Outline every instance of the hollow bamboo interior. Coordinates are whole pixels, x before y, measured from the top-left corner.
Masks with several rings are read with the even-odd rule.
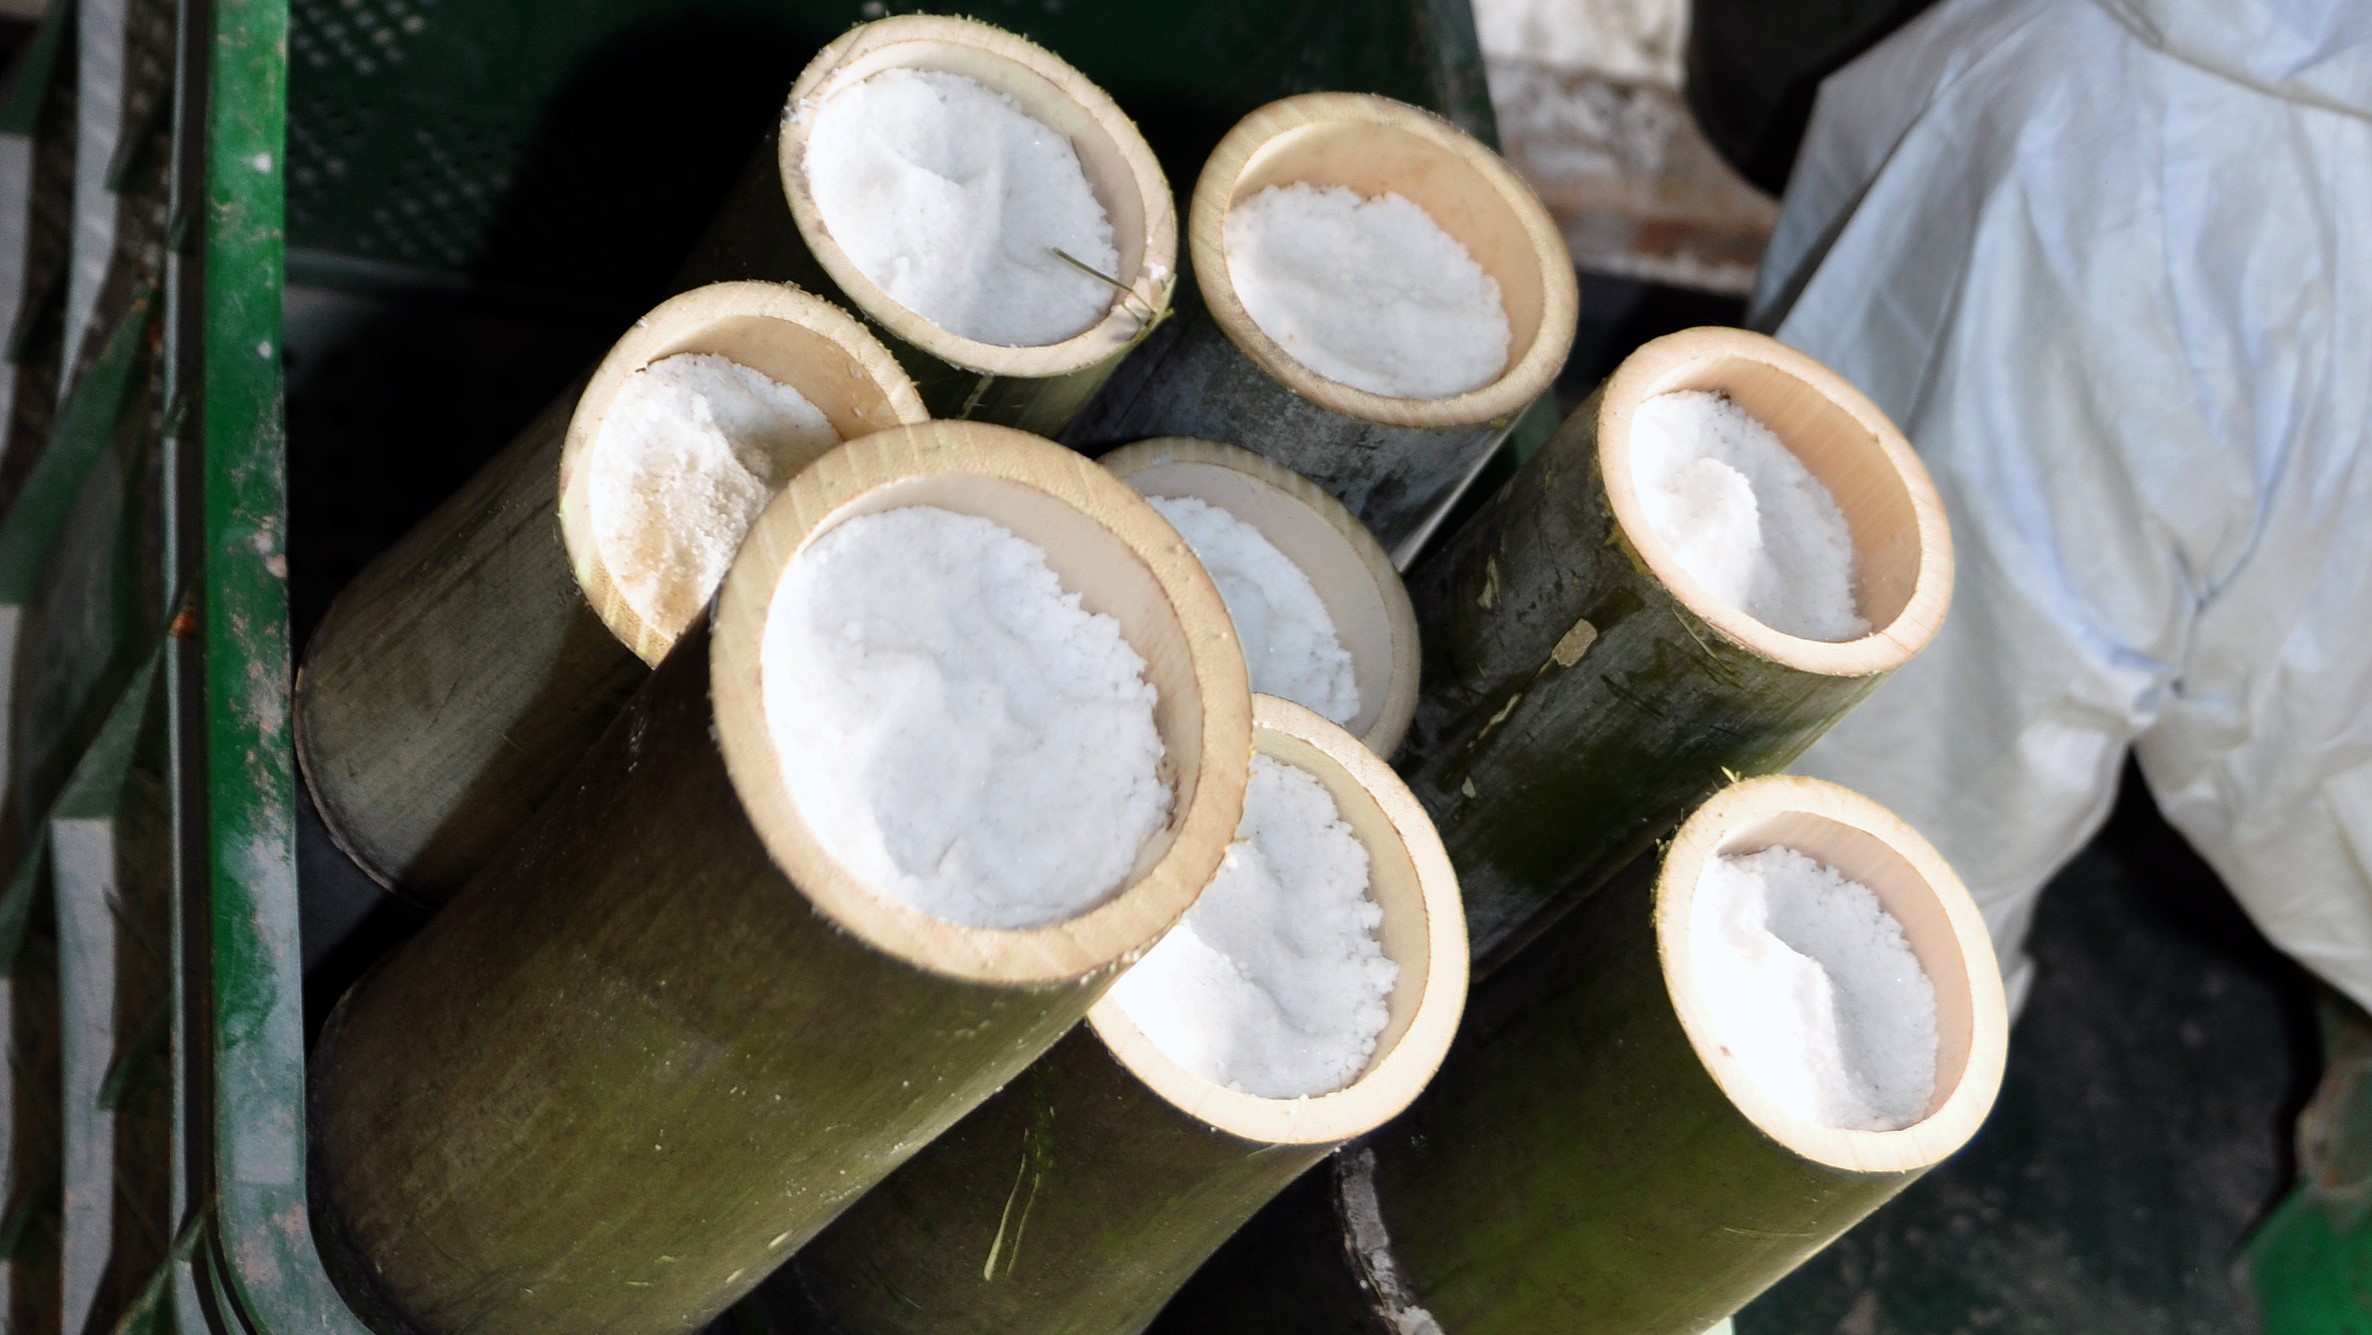
[[[1240,814],[1251,736],[1243,668],[1216,591],[1142,499],[1084,459],[1022,434],[974,424],[930,423],[874,434],[818,460],[762,514],[727,577],[713,621],[694,623],[518,846],[343,1000],[314,1058],[315,1142],[327,1230],[373,1297],[428,1331],[692,1330],[736,1299],[855,1198],[1026,1067],[1075,1023],[1119,969],[1180,917],[1217,866]],[[887,506],[927,502],[995,519],[1047,549],[1050,566],[1145,657],[1175,793],[1172,819],[1113,897],[1074,918],[1022,931],[970,928],[928,917],[865,887],[815,841],[784,785],[765,718],[761,658],[774,589],[799,550],[838,522]]]
[[[799,1254],[794,1265],[807,1295],[837,1329],[875,1333],[1130,1332],[1142,1329],[1191,1273],[1260,1206],[1342,1141],[1374,1130],[1409,1105],[1445,1055],[1465,997],[1466,953],[1454,879],[1429,821],[1389,768],[1348,733],[1288,701],[1255,696],[1253,749],[1319,778],[1371,857],[1371,892],[1384,911],[1379,940],[1400,968],[1387,1025],[1366,1068],[1343,1089],[1305,1099],[1267,1099],[1220,1086],[1189,1072],[1160,1052],[1108,997],[1091,1011],[1090,1020],[999,1095],[925,1150]]]
[[[1918,1172],[1936,1164],[1969,1139],[1989,1108],[2001,1076],[2006,1049],[2007,1014],[1998,967],[1983,920],[1958,879],[1936,851],[1897,817],[1856,792],[1816,780],[1776,776],[1735,785],[1704,805],[1676,834],[1655,885],[1655,928],[1671,1004],[1700,1061],[1735,1107],[1774,1140],[1807,1160],[1854,1173]],[[1715,858],[1755,853],[1773,847],[1794,849],[1869,888],[1902,929],[1916,959],[1936,990],[1938,1043],[1935,1092],[1919,1120],[1895,1132],[1842,1129],[1807,1122],[1780,1109],[1746,1072],[1705,1011],[1694,947],[1694,897],[1706,868]]]
[[[1264,457],[1233,446],[1184,438],[1161,438],[1128,446],[1104,456],[1101,463],[1145,496],[1197,498],[1254,527],[1308,576],[1351,658],[1361,711],[1344,725],[1378,755],[1388,756],[1398,747],[1414,712],[1420,664],[1414,613],[1400,575],[1371,533],[1341,504],[1309,480]]]
[[[1050,52],[1012,33],[970,19],[907,14],[860,25],[823,49],[792,86],[777,144],[781,190],[801,240],[831,281],[864,316],[925,355],[980,376],[1046,379],[1066,376],[1103,365],[1132,347],[1166,306],[1176,276],[1177,222],[1166,177],[1135,126],[1104,91]],[[1054,344],[1021,347],[992,344],[957,335],[899,304],[860,270],[829,230],[808,183],[804,157],[816,109],[845,89],[892,68],[960,74],[1012,99],[1024,112],[1069,139],[1094,195],[1111,221],[1121,272],[1109,275],[1121,289],[1103,318],[1089,329]]]
[[[1816,780],[1777,776],[1738,783],[1708,802],[1680,829],[1665,860],[1588,904],[1491,983],[1495,995],[1411,1117],[1374,1142],[1372,1164],[1344,1177],[1345,1201],[1368,1191],[1364,1265],[1390,1271],[1403,1308],[1420,1310],[1449,1335],[1587,1328],[1625,1335],[1693,1335],[1730,1314],[1968,1140],[1991,1107],[2001,1080],[2008,1022],[1997,965],[1980,915],[1952,871],[1922,838],[1867,797]],[[1693,889],[1709,858],[1780,844],[1820,857],[1869,885],[1902,925],[1938,993],[1938,1088],[1925,1117],[1897,1131],[1841,1130],[1786,1116],[1746,1077],[1703,1020],[1687,944]]]
[[[707,285],[667,300],[638,321],[597,366],[570,418],[559,461],[559,520],[567,555],[584,595],[613,635],[647,663],[655,664],[709,600],[710,590],[673,589],[658,608],[639,609],[624,595],[591,517],[593,483],[605,470],[622,466],[600,448],[608,413],[630,378],[662,359],[683,354],[718,355],[794,389],[819,410],[842,441],[929,417],[912,383],[885,347],[850,316],[825,300],[786,285],[746,281]],[[804,468],[824,451],[787,461],[787,475]]]
[[[659,356],[688,351],[716,352],[800,389],[843,434],[858,434],[925,416],[914,387],[881,345],[845,314],[808,294],[771,282],[730,282],[696,289],[661,304],[629,330],[580,389],[572,388],[464,487],[364,570],[340,595],[308,645],[294,691],[295,734],[301,769],[332,838],[373,878],[428,906],[440,905],[497,855],[599,735],[681,629],[647,624],[616,591],[587,522],[588,462],[605,413],[626,378]]]
[[[1656,579],[1701,620],[1764,657],[1830,675],[1860,675],[1898,667],[1934,636],[1949,603],[1952,557],[1940,501],[1909,442],[1858,390],[1817,360],[1770,339],[1742,331],[1710,328],[1686,331],[1646,344],[1616,370],[1599,411],[1598,460],[1607,498],[1625,540]],[[1632,476],[1631,421],[1640,403],[1660,395],[1685,391],[1715,392],[1728,398],[1771,431],[1833,497],[1845,519],[1855,553],[1854,598],[1871,632],[1845,643],[1804,639],[1774,629],[1712,596],[1684,570],[1646,518]]]
[[[1922,465],[1886,417],[1837,374],[1775,340],[1734,329],[1694,329],[1657,339],[1635,352],[1504,489],[1409,580],[1428,663],[1401,769],[1442,827],[1466,893],[1470,930],[1483,968],[1492,968],[1623,866],[1731,777],[1779,771],[1934,635],[1948,607],[1954,562],[1943,508]],[[1872,631],[1836,644],[1783,634],[1712,598],[1684,574],[1644,522],[1630,478],[1630,424],[1639,402],[1675,389],[1721,390],[1762,419],[1836,496],[1857,549],[1857,595]]]
[[[1225,136],[1198,178],[1187,226],[1198,299],[1147,341],[1063,435],[1074,446],[1098,450],[1152,437],[1183,436],[1235,443],[1291,468],[1333,495],[1367,525],[1400,568],[1407,568],[1521,413],[1550,388],[1576,334],[1577,281],[1558,229],[1529,189],[1486,147],[1428,112],[1373,95],[1326,93],[1293,96],[1254,111]],[[1438,399],[1375,395],[1318,375],[1257,329],[1234,291],[1225,254],[1225,217],[1233,202],[1258,189],[1297,181],[1400,194],[1423,206],[1499,283],[1512,326],[1508,363],[1492,383]]]
[[[1301,706],[1270,696],[1254,696],[1253,751],[1316,777],[1370,857],[1369,894],[1383,911],[1378,943],[1400,969],[1389,1002],[1389,1019],[1364,1070],[1347,1086],[1331,1093],[1292,1099],[1258,1097],[1215,1084],[1180,1067],[1148,1039],[1117,1002],[1107,998],[1090,1011],[1089,1024],[1119,1062],[1169,1105],[1241,1139],[1273,1144],[1333,1144],[1367,1133],[1405,1108],[1437,1070],[1462,1012],[1467,975],[1464,922],[1453,871],[1430,820],[1394,772],[1370,749],[1345,747],[1347,732]]]
[[[1215,585],[1148,502],[1092,463],[1027,433],[981,423],[931,422],[877,434],[823,457],[753,528],[717,602],[719,742],[762,838],[818,907],[845,927],[889,949],[952,950],[1006,982],[1046,981],[1155,938],[1185,911],[1218,861],[1209,841],[1215,830],[1222,850],[1241,812],[1249,762],[1250,698],[1240,649]],[[789,796],[761,692],[764,614],[782,570],[808,545],[841,521],[908,506],[931,506],[993,520],[1044,550],[1048,564],[1087,611],[1116,617],[1158,695],[1153,717],[1165,750],[1161,769],[1175,796],[1171,817],[1141,849],[1130,883],[1157,875],[1165,889],[1158,895],[1126,893],[1052,927],[1019,931],[960,927],[889,900],[855,881],[825,851]],[[1182,840],[1192,856],[1171,856]]]
[[[1224,137],[1198,179],[1189,211],[1189,244],[1197,285],[1211,316],[1245,354],[1293,393],[1347,417],[1399,426],[1454,427],[1511,418],[1550,388],[1570,348],[1578,312],[1578,282],[1559,230],[1539,200],[1503,160],[1474,138],[1429,112],[1371,93],[1309,93],[1271,103],[1250,114]],[[1258,328],[1235,291],[1225,239],[1225,220],[1231,207],[1268,187],[1294,184],[1345,187],[1366,198],[1395,193],[1418,205],[1467,251],[1498,285],[1511,333],[1506,365],[1491,383],[1460,394],[1430,398],[1388,396],[1354,388],[1315,373]]]

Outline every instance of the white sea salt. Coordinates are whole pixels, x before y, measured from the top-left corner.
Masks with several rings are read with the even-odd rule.
[[[1750,855],[1718,857],[1707,864],[1696,888],[1691,927],[1692,954],[1699,992],[1719,1043],[1735,1055],[1758,1087],[1795,1117],[1835,1128],[1895,1130],[1922,1119],[1934,1094],[1938,1047],[1936,995],[1899,925],[1869,888],[1796,850],[1775,846]]]
[[[1475,390],[1499,378],[1507,365],[1511,333],[1499,286],[1464,247],[1418,205],[1394,193],[1365,198],[1345,187],[1296,183],[1269,187],[1230,206],[1223,229],[1231,285],[1255,324],[1288,353],[1320,375],[1355,388],[1393,397],[1438,398]]]
[[[1110,995],[1162,1053],[1205,1080],[1262,1097],[1293,1098],[1327,1094],[1352,1082],[1366,1068],[1385,1024],[1398,966],[1384,954],[1377,935],[1383,912],[1369,894],[1369,857],[1321,782],[1301,769],[1255,754],[1242,822],[1217,874],[1181,922],[1116,984]]]
[[[1634,482],[1647,522],[1685,571],[1715,597],[1782,633],[1834,643],[1868,634],[1853,591],[1856,558],[1846,521],[1830,492],[1771,431],[1722,393],[1682,391],[1652,396],[1633,409],[1630,450]]]
[[[679,633],[709,601],[756,514],[804,465],[841,442],[825,415],[796,389],[716,354],[690,353],[662,358],[628,376],[609,407],[590,451],[589,505],[593,540],[618,590],[642,621],[670,635]]]
[[[1198,498],[1150,497],[1150,502],[1183,536],[1218,586],[1248,663],[1252,690],[1304,705],[1338,724],[1348,724],[1363,708],[1352,660],[1326,607],[1306,573],[1252,525]]]
[[[1057,257],[1058,249],[1101,274],[1121,279],[1112,223],[1088,183],[1079,155],[1066,137],[1026,113],[1014,100],[962,74],[890,68],[833,95],[816,108],[802,163],[824,225],[860,271],[899,304],[959,336],[1007,347],[1058,343],[1098,324],[1113,303],[1116,289]]]
[[[1144,843],[1164,825],[1172,805],[1144,662],[1109,615],[1087,612],[1048,565],[1043,550],[989,519],[916,505],[853,518],[824,533],[789,563],[770,608],[763,653],[763,697],[788,789],[807,826],[832,856],[872,890],[936,917],[966,926],[1017,929],[1066,920],[1107,899],[1125,883]]]

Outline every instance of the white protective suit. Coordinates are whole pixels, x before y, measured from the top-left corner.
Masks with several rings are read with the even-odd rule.
[[[1844,373],[1896,419],[1929,464],[1948,507],[1960,564],[1954,605],[1939,637],[1806,756],[1799,768],[1872,793],[1928,835],[1956,866],[1986,912],[2017,999],[2031,971],[2020,950],[2040,887],[2104,821],[2129,745],[2165,815],[2213,865],[2270,939],[2361,1003],[2372,1007],[2372,4],[2359,0],[1948,0],[1825,83],[1760,281],[1756,322]]]

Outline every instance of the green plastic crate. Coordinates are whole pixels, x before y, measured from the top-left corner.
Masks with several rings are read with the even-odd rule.
[[[371,910],[299,875],[300,813],[290,741],[290,524],[327,523],[291,507],[284,397],[284,281],[292,273],[316,303],[452,301],[457,311],[507,310],[597,348],[652,299],[811,51],[883,6],[779,0],[57,0],[0,110],[33,185],[31,218],[0,233],[1,306],[12,305],[0,471],[0,692],[7,710],[0,812],[0,1014],[11,1058],[0,1070],[0,1324],[12,1331],[362,1332],[324,1272],[308,1221],[304,1155],[307,959],[317,1005],[369,933],[333,941]],[[982,1],[962,11],[1034,36],[1102,82],[1143,124],[1182,194],[1210,143],[1251,107],[1296,90],[1364,87],[1435,106],[1488,138],[1489,110],[1465,0]],[[325,431],[299,448],[359,468],[373,462]],[[747,1309],[732,1328],[767,1330],[770,1317]]]

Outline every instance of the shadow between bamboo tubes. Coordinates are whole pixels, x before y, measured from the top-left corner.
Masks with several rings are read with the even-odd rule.
[[[1578,282],[1558,228],[1529,188],[1486,146],[1429,112],[1373,94],[1310,93],[1284,99],[1254,111],[1225,136],[1199,176],[1189,211],[1189,254],[1199,297],[1133,358],[1065,435],[1066,441],[1092,451],[1148,437],[1187,436],[1237,443],[1315,481],[1351,508],[1404,569],[1440,514],[1497,447],[1518,416],[1550,387],[1570,348],[1578,316]],[[1402,398],[1366,392],[1316,374],[1258,328],[1236,295],[1229,273],[1224,228],[1231,205],[1270,186],[1297,183],[1344,186],[1368,197],[1395,192],[1423,207],[1498,283],[1510,322],[1509,362],[1495,381],[1469,392],[1437,398]]]
[[[1767,337],[1733,329],[1701,328],[1659,338],[1636,351],[1478,515],[1410,575],[1426,661],[1415,719],[1397,764],[1439,825],[1461,879],[1478,970],[1492,970],[1728,781],[1781,770],[1933,636],[1948,608],[1954,563],[1945,513],[1925,469],[1895,427],[1857,390],[1818,362]],[[1630,479],[1630,414],[1642,400],[1673,390],[1722,391],[1766,425],[1835,496],[1857,553],[1856,597],[1871,632],[1835,644],[1781,634],[1711,597],[1685,573],[1644,522]]]
[[[1102,457],[1101,464],[1145,496],[1197,498],[1254,527],[1309,577],[1351,658],[1362,709],[1343,725],[1379,755],[1390,757],[1404,737],[1415,707],[1420,661],[1414,613],[1401,577],[1371,533],[1343,505],[1307,479],[1263,456],[1224,443],[1163,437],[1127,446]]]
[[[707,624],[696,625],[643,686],[519,845],[340,1003],[314,1056],[314,1141],[325,1233],[364,1262],[368,1285],[424,1332],[694,1330],[746,1291],[860,1194],[1019,1072],[1071,1027],[1119,971],[1182,915],[1216,868],[1240,815],[1251,739],[1243,666],[1215,588],[1151,507],[1095,466],[1047,442],[980,424],[932,423],[880,433],[832,452],[792,482],[750,531]],[[911,503],[990,517],[1036,543],[1088,609],[1113,615],[1146,664],[1176,803],[1120,891],[1075,917],[1026,931],[968,928],[929,917],[864,887],[826,853],[790,798],[764,715],[759,658],[775,586],[798,551],[845,518]]]
[[[586,518],[591,457],[609,408],[628,377],[660,358],[686,352],[717,353],[796,388],[847,438],[925,418],[919,397],[887,352],[856,321],[817,298],[776,283],[715,284],[670,299],[636,322],[581,385],[566,392],[529,429],[343,590],[309,644],[292,693],[299,765],[332,840],[376,881],[427,907],[442,904],[496,855],[568,773],[682,631],[682,623],[650,623],[617,591]]]
[[[1454,876],[1426,817],[1391,771],[1353,736],[1308,710],[1271,696],[1254,696],[1254,751],[1318,776],[1371,856],[1371,892],[1385,912],[1379,938],[1401,970],[1375,1056],[1349,1086],[1302,1100],[1258,1097],[1209,1082],[1166,1057],[1111,999],[1015,1082],[893,1175],[794,1258],[798,1280],[825,1325],[852,1335],[1114,1335],[1141,1330],[1192,1272],[1267,1200],[1343,1142],[1385,1123],[1417,1096],[1444,1056],[1465,1000],[1466,954]]]
[[[843,304],[866,322],[905,366],[935,418],[987,421],[1051,437],[1061,432],[1126,357],[1166,316],[1177,275],[1177,221],[1168,181],[1136,127],[1105,92],[1055,55],[1015,34],[965,18],[905,15],[859,25],[823,49],[797,78],[777,129],[761,145],[679,275],[680,284],[736,277],[790,280]],[[1116,300],[1100,323],[1060,343],[1031,347],[1000,346],[962,337],[903,307],[860,271],[828,231],[808,185],[804,158],[815,109],[835,94],[882,71],[900,68],[960,73],[1010,98],[1030,115],[1067,138],[1077,152],[1093,194],[1112,222],[1122,272],[1111,275]]]

